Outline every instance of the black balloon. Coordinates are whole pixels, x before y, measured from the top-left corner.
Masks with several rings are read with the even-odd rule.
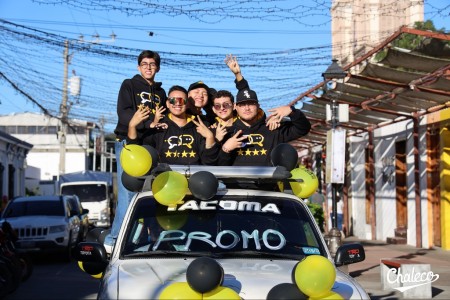
[[[224,275],[223,269],[219,263],[215,260],[211,258],[207,257],[200,257],[191,262],[187,269],[186,274],[187,281],[190,287],[194,290],[200,293],[205,293],[211,291],[216,288],[222,283]]]
[[[283,166],[289,171],[293,170],[297,165],[298,163],[298,154],[296,149],[291,145],[287,143],[281,143],[274,147],[274,148],[271,153],[271,161],[274,167],[275,166]]]
[[[308,296],[307,296],[300,291],[296,284],[290,283],[282,283],[273,287],[269,292],[266,299],[269,300],[279,300],[298,299],[302,300],[304,299],[308,299]]]
[[[211,172],[205,171],[200,171],[193,174],[188,180],[188,187],[192,194],[197,198],[201,200],[208,200],[212,198],[217,192],[218,186],[218,181],[216,177]]]
[[[151,174],[149,173],[158,165],[159,161],[159,154],[157,150],[153,147],[149,145],[141,145],[150,153],[152,160],[151,168],[147,174]]]
[[[145,179],[139,178],[140,177],[135,177],[130,175],[125,172],[123,172],[121,177],[123,186],[128,190],[134,192],[140,192],[142,189],[144,185]]]
[[[85,272],[92,275],[96,275],[101,273],[105,270],[107,263],[99,262],[82,262],[82,265]]]

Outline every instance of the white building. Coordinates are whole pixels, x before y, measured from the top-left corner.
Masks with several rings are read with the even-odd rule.
[[[0,210],[7,200],[17,196],[25,194],[25,176],[26,160],[27,154],[33,146],[29,143],[25,142],[6,133],[0,130],[0,198],[1,196]]]
[[[60,143],[61,128],[59,119],[42,114],[26,112],[7,115],[0,115],[0,130],[33,146],[28,155],[26,160],[26,164],[40,170],[40,172],[30,172],[36,174],[32,177],[39,175],[41,178],[33,178],[40,180],[54,180],[62,173],[68,173],[88,170],[91,165],[93,141],[93,131],[98,128],[94,123],[72,119],[68,122],[65,146]],[[62,155],[65,156],[65,162],[61,173],[60,165],[60,150],[66,148]]]

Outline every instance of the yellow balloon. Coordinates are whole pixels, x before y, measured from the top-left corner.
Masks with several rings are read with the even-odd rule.
[[[336,270],[332,263],[325,257],[318,255],[308,256],[297,264],[294,271],[295,282],[300,290],[305,294],[312,298],[320,298],[330,292],[336,278]]]
[[[317,300],[321,299],[330,300],[344,300],[344,297],[337,293],[332,291],[330,291],[330,292],[325,295],[324,295],[319,298],[312,298],[311,296],[310,300]]]
[[[78,265],[80,269],[84,272],[85,272],[84,267],[83,269],[83,265],[81,261],[78,261]]]
[[[229,300],[240,300],[241,298],[238,293],[237,293],[232,289],[227,287],[219,286],[218,287],[209,292],[203,294],[203,299],[220,300],[226,299]]]
[[[120,162],[124,170],[128,175],[136,177],[143,176],[148,173],[151,167],[152,163],[152,158],[150,153],[145,147],[138,145],[133,144],[129,145],[125,145],[120,154]]]
[[[82,261],[78,261],[78,265],[80,269],[84,272],[87,272],[84,270],[83,263]],[[93,277],[97,279],[100,279],[101,278],[103,273],[100,273],[95,275],[90,275]]]
[[[186,212],[172,211],[174,212],[167,212],[167,207],[165,206],[159,206],[156,210],[156,218],[158,223],[163,229],[168,230],[176,230],[182,227],[187,221],[188,217],[188,213]]]
[[[98,273],[100,274],[92,275],[91,275],[93,278],[100,279],[102,278],[103,273]]]
[[[313,194],[317,189],[319,184],[317,176],[310,170],[303,166],[298,167],[300,168],[296,168],[291,171],[291,179],[302,179],[304,182],[296,182],[290,181],[290,185],[293,192],[297,197],[302,198],[307,198]]]
[[[197,299],[201,300],[202,298],[202,294],[197,292],[190,287],[187,282],[174,282],[163,289],[159,297],[160,300],[170,299],[173,300],[179,300],[190,299],[197,300]]]
[[[156,177],[152,183],[152,191],[155,198],[160,204],[168,206],[174,206],[177,204],[182,203],[182,201],[188,191],[188,181],[184,175],[175,171],[167,171],[160,174]]]

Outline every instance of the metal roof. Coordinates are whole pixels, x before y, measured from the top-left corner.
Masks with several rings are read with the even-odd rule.
[[[450,46],[444,42],[450,41],[450,35],[441,33],[419,30],[406,27],[401,27],[398,31],[372,50],[343,68],[348,74],[343,83],[337,83],[335,88],[320,96],[324,81],[318,84],[292,101],[291,106],[300,101],[304,103],[302,110],[310,120],[312,124],[311,133],[292,144],[298,148],[309,148],[326,143],[326,133],[332,126],[326,122],[326,105],[331,103],[333,98],[338,104],[349,104],[349,122],[340,125],[348,130],[348,135],[352,135],[399,121],[418,115],[422,115],[450,107]],[[411,34],[423,37],[421,46],[414,50],[401,49],[390,46],[391,42],[401,37],[404,34]],[[385,57],[379,61],[375,61],[375,55],[386,49],[387,53]]]

